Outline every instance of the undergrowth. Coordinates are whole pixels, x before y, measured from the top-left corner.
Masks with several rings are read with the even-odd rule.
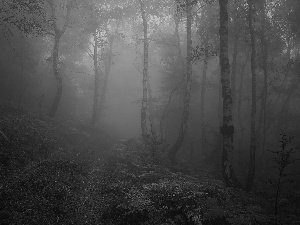
[[[164,156],[164,146],[158,145],[144,146],[140,139],[121,140],[112,145],[114,139],[108,134],[86,126],[76,124],[70,121],[58,122],[45,117],[40,117],[17,109],[12,107],[8,109],[1,106],[0,111],[1,116],[0,129],[6,137],[0,135],[1,151],[1,161],[0,212],[0,224],[58,224],[121,225],[142,224],[147,225],[170,224],[190,225],[195,224],[203,225],[224,224],[289,224],[296,219],[292,217],[282,218],[269,214],[254,195],[246,194],[242,191],[225,187],[222,181],[210,178],[205,179],[198,177],[182,165],[172,166]]]

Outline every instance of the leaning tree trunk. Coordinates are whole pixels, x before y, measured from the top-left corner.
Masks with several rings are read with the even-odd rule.
[[[143,90],[142,104],[141,113],[141,124],[142,136],[144,140],[146,140],[148,136],[147,125],[147,88],[148,68],[148,50],[149,46],[147,34],[148,30],[148,28],[145,10],[144,8],[144,4],[143,0],[139,0],[140,2],[141,11],[143,23],[144,35],[144,53],[143,62],[144,66],[143,71],[143,82],[142,80]]]
[[[168,153],[168,157],[172,163],[176,163],[175,162],[176,155],[183,143],[186,134],[188,123],[190,107],[191,87],[192,62],[192,42],[191,35],[192,37],[191,31],[192,17],[191,10],[191,6],[187,0],[186,8],[187,20],[186,19],[187,39],[187,48],[186,69],[186,77],[184,103],[183,113],[179,135],[176,141],[170,149]]]
[[[59,72],[58,65],[59,55],[58,57],[59,45],[61,35],[55,35],[54,41],[53,54],[53,73],[57,83],[57,87],[56,94],[54,100],[54,101],[50,109],[49,114],[50,117],[54,117],[57,111],[60,101],[62,94],[62,78],[60,73]]]
[[[94,71],[95,72],[94,74],[95,78],[94,83],[95,87],[94,88],[94,99],[92,117],[90,123],[94,127],[97,121],[99,109],[99,86],[100,78],[99,74],[98,57],[98,45],[97,28],[94,33],[94,49],[93,53]]]
[[[230,66],[228,56],[228,12],[227,10],[228,0],[219,0],[220,12],[220,27],[219,31],[220,39],[220,55],[221,79],[222,87],[223,109],[223,124],[220,130],[223,137],[223,144],[222,167],[222,172],[226,186],[235,187],[241,188],[241,185],[236,176],[234,172],[232,164],[233,144],[233,140],[234,128],[232,118],[232,100],[231,96],[230,75]]]
[[[248,0],[248,8],[249,6],[248,19],[250,32],[251,44],[251,62],[252,84],[252,92],[251,99],[252,97],[251,110],[251,114],[250,135],[250,151],[249,162],[248,175],[246,181],[245,189],[246,191],[250,191],[252,187],[254,178],[255,176],[255,167],[256,139],[256,75],[255,71],[256,67],[256,61],[255,63],[256,58],[255,33],[253,25],[254,8],[253,4],[253,0]]]

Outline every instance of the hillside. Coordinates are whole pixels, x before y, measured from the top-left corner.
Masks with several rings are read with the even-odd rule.
[[[151,152],[145,148],[140,140],[129,140],[119,139],[112,131],[96,129],[77,122],[64,119],[56,120],[50,119],[46,116],[34,114],[19,106],[5,103],[0,103],[0,142],[1,150],[0,162],[1,170],[0,203],[0,224],[125,224],[248,224],[300,224],[300,219],[284,211],[277,216],[273,216],[272,203],[252,193],[248,194],[240,190],[227,188],[221,181],[196,171],[183,165],[171,166],[160,151],[159,145],[154,148],[155,152]]]

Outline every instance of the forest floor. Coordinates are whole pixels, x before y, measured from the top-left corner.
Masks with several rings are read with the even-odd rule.
[[[0,224],[117,224],[157,224],[214,224],[218,225],[227,224],[300,224],[300,219],[295,213],[282,209],[276,217],[272,210],[273,203],[253,193],[248,194],[243,191],[226,187],[223,182],[205,174],[200,174],[182,165],[171,166],[159,151],[159,146],[151,146],[152,152],[146,149],[139,140],[126,140],[118,139],[113,132],[106,131],[90,127],[81,123],[65,119],[51,119],[46,116],[33,113],[19,106],[0,102]]]

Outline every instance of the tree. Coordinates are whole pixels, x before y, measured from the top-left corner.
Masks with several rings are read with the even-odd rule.
[[[91,2],[87,7],[88,20],[85,26],[85,31],[88,35],[91,34],[93,38],[93,43],[88,42],[93,48],[93,53],[86,49],[85,50],[89,56],[93,59],[94,73],[94,94],[93,103],[92,116],[90,121],[90,125],[94,126],[98,120],[99,112],[99,95],[100,79],[103,74],[103,72],[100,67],[101,61],[103,61],[104,54],[105,38],[102,33],[104,24],[108,22],[109,16],[109,12],[102,9],[102,7],[95,2]]]
[[[253,0],[248,0],[248,18],[250,35],[251,43],[251,67],[252,81],[251,102],[251,114],[250,135],[250,146],[249,167],[248,174],[245,187],[246,191],[250,191],[251,190],[255,174],[255,164],[256,142],[256,70],[256,45],[255,32],[253,22],[255,13],[254,8]]]
[[[215,19],[217,15],[216,16],[215,8],[211,4],[207,4],[205,8],[201,11],[201,15],[197,14],[197,22],[199,23],[197,26],[197,35],[199,38],[199,45],[196,45],[196,48],[193,48],[193,54],[196,60],[202,60],[202,66],[201,73],[202,77],[200,87],[200,113],[199,117],[201,129],[201,151],[205,151],[206,154],[205,148],[207,150],[207,139],[206,130],[207,124],[205,120],[206,96],[207,96],[206,91],[209,83],[207,74],[208,72],[208,64],[211,59],[216,56],[217,36],[218,31],[217,28],[218,21]]]
[[[103,82],[101,95],[99,105],[99,115],[102,115],[104,109],[104,105],[106,97],[108,83],[108,79],[113,61],[113,48],[114,42],[116,38],[119,34],[118,33],[119,21],[117,21],[116,30],[115,32],[110,32],[108,28],[108,23],[106,22],[104,26],[104,29],[106,33],[107,37],[107,45],[106,49],[104,53],[103,59],[104,69],[104,77]]]
[[[176,141],[171,147],[168,153],[169,160],[173,163],[175,163],[176,154],[182,145],[187,131],[190,110],[191,88],[192,63],[192,32],[191,28],[192,22],[192,5],[190,0],[187,0],[185,5],[183,7],[185,8],[183,8],[186,13],[186,23],[187,45],[186,67],[185,83],[184,96],[184,104],[182,117],[181,124],[178,137]]]
[[[149,46],[148,37],[148,28],[146,15],[144,2],[143,0],[139,0],[141,10],[141,14],[143,23],[143,30],[144,40],[143,38],[144,46],[143,66],[143,82],[142,80],[143,88],[142,106],[141,111],[141,122],[142,136],[145,141],[148,136],[147,125],[147,109],[148,91],[147,87],[148,79],[148,50]]]
[[[220,39],[220,56],[221,79],[222,87],[223,109],[223,124],[220,130],[223,137],[223,143],[222,166],[222,172],[226,185],[232,187],[236,187],[241,188],[241,185],[238,180],[234,172],[232,164],[233,144],[233,139],[234,127],[232,119],[232,100],[231,96],[230,75],[230,66],[228,56],[228,9],[227,11],[228,4],[228,0],[219,0],[220,14],[220,27],[219,31]]]
[[[57,1],[53,0],[46,0],[49,5],[51,9],[51,18],[50,20],[52,21],[51,28],[52,26],[53,30],[47,33],[50,34],[54,36],[54,43],[52,57],[52,61],[53,73],[57,83],[57,87],[55,97],[52,105],[49,111],[49,115],[50,117],[54,117],[57,111],[60,101],[62,94],[62,77],[59,71],[59,48],[60,40],[62,36],[65,32],[69,25],[70,21],[70,17],[71,11],[76,5],[76,0],[68,0],[64,3],[63,8],[64,9],[60,9],[61,5],[59,5]],[[61,11],[64,12],[65,10],[65,15],[61,17],[65,20],[64,21],[62,27],[63,28],[59,28],[59,20],[57,16],[57,14],[62,13],[57,11]]]
[[[261,155],[262,156],[265,150],[266,138],[266,110],[267,106],[268,88],[268,61],[269,49],[269,45],[267,41],[267,34],[266,30],[267,26],[267,12],[266,10],[267,4],[266,0],[262,0],[260,7],[261,12],[259,13],[261,14],[262,28],[260,32],[260,38],[261,46],[262,58],[263,80],[263,86],[261,94],[261,102],[259,119],[258,121],[257,136],[261,133],[262,134]]]
[[[94,41],[93,46],[93,54],[92,56],[94,64],[94,74],[95,78],[94,85],[94,100],[93,104],[92,117],[90,123],[93,127],[97,121],[99,105],[99,92],[100,74],[101,70],[99,67],[99,62],[98,49],[101,41],[99,37],[100,33],[100,31],[96,28],[94,31],[93,37]]]
[[[61,38],[69,26],[71,18],[71,11],[78,7],[76,0],[67,0],[62,3],[56,0],[42,0],[20,1],[14,0],[8,3],[9,12],[12,14],[4,18],[4,20],[17,27],[27,35],[42,35],[44,36],[49,35],[54,37],[53,52],[51,57],[53,73],[56,80],[57,85],[55,97],[52,105],[49,111],[49,116],[54,117],[57,111],[60,101],[62,94],[62,77],[59,71],[59,66],[60,62],[59,57],[59,47]]]
[[[181,50],[179,30],[178,31],[179,23],[179,14],[177,17],[175,14],[174,19],[175,25],[174,34],[171,33],[161,38],[159,42],[160,56],[159,60],[160,62],[161,73],[163,77],[161,83],[164,85],[161,87],[162,97],[162,112],[160,122],[160,131],[161,141],[166,141],[166,134],[168,130],[166,129],[168,122],[168,117],[170,117],[172,113],[177,112],[180,107],[181,110],[184,86],[183,81],[183,76],[185,69],[185,61],[182,55]]]
[[[119,24],[123,13],[123,9],[119,2],[109,2],[110,8],[106,8],[105,3],[101,1],[94,1],[86,5],[83,13],[83,17],[87,18],[85,23],[83,24],[84,32],[88,38],[80,40],[85,43],[80,43],[81,46],[93,61],[94,71],[94,93],[92,115],[90,122],[90,125],[95,126],[103,110],[106,96],[108,80],[112,64],[113,54],[113,45],[116,38],[121,36],[118,32]],[[114,27],[114,22],[116,22],[116,31],[111,31]],[[90,44],[93,48],[93,52],[89,51]],[[89,41],[89,36],[92,36],[93,41]]]

